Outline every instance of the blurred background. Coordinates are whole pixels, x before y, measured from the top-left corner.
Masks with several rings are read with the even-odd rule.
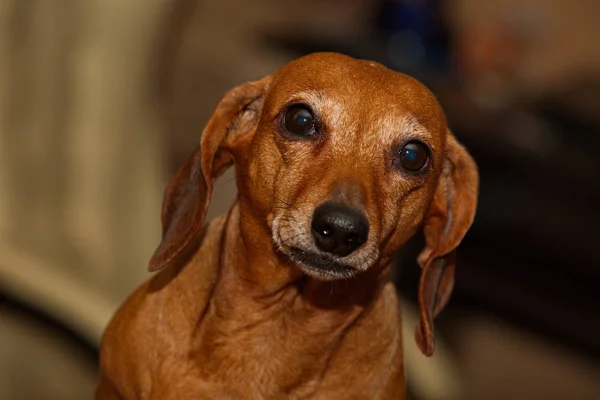
[[[415,259],[423,240],[418,236],[401,250],[394,275],[405,308],[406,356],[410,394],[414,400],[553,399],[600,399],[600,124],[600,2],[593,0],[352,0],[254,0],[0,0],[0,399],[91,399],[95,380],[98,344],[103,328],[120,302],[147,277],[146,264],[159,239],[161,193],[168,179],[198,143],[200,133],[220,96],[232,86],[269,74],[289,60],[314,51],[336,51],[376,61],[421,79],[436,93],[447,112],[451,129],[477,160],[481,176],[480,202],[475,224],[460,247],[455,292],[447,310],[438,318],[438,353],[430,360],[419,354],[412,339],[418,271]],[[235,183],[226,178],[217,183],[209,218],[225,211],[235,196]]]

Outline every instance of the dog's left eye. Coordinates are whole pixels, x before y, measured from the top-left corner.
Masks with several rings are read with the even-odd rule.
[[[284,119],[284,126],[287,132],[296,136],[308,136],[313,130],[315,122],[314,121],[314,117],[312,111],[308,107],[301,105],[297,105],[289,108],[286,112]]]
[[[404,145],[398,153],[396,161],[403,170],[414,173],[423,171],[429,160],[429,152],[428,148],[424,143],[417,141],[410,141]]]

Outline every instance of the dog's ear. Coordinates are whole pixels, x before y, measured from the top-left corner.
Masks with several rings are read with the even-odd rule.
[[[270,82],[270,76],[259,80],[241,85],[226,93],[219,103],[203,132],[200,145],[186,162],[177,172],[166,188],[162,208],[162,240],[149,262],[149,271],[157,271],[163,269],[175,260],[187,254],[201,230],[210,200],[214,179],[233,163],[232,151],[249,142],[255,131],[262,109],[263,100]]]
[[[454,284],[456,249],[470,227],[475,215],[478,192],[479,177],[477,167],[469,153],[457,142],[452,133],[448,131],[445,155],[437,188],[430,206],[426,214],[423,227],[426,243],[425,249],[420,253],[418,260],[422,269],[419,286],[419,297],[420,321],[415,330],[415,339],[420,350],[428,357],[434,353],[434,334],[433,319],[446,305],[450,297]]]

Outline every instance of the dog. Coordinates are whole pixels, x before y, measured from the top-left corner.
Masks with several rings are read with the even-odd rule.
[[[406,395],[401,332],[401,317],[395,289],[388,276],[396,250],[422,228],[426,246],[417,258],[422,270],[419,285],[420,322],[415,330],[416,343],[426,356],[434,354],[433,319],[445,306],[453,289],[456,249],[472,223],[476,208],[479,178],[476,163],[448,129],[445,115],[434,95],[419,81],[375,63],[334,53],[317,53],[294,60],[273,74],[230,90],[220,101],[203,132],[200,145],[170,181],[165,192],[162,211],[162,240],[149,263],[149,271],[160,271],[128,298],[109,323],[102,339],[97,399],[404,399]],[[214,180],[232,164],[236,168],[237,199],[227,214],[204,225]]]

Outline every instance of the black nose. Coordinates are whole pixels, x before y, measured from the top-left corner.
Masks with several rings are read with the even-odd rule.
[[[343,257],[353,252],[363,245],[367,240],[369,228],[368,220],[362,212],[343,205],[332,203],[325,203],[317,207],[313,215],[312,224],[312,233],[316,246],[322,251]]]

